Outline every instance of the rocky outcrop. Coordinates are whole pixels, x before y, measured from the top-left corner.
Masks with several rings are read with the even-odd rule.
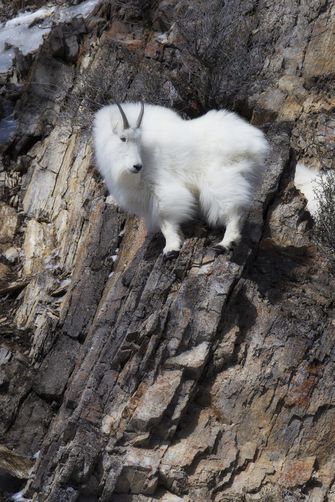
[[[226,4],[164,0],[153,2],[101,2],[87,18],[79,17],[53,25],[39,50],[3,76],[2,110],[15,111],[0,124],[3,162],[0,172],[1,214],[0,243],[0,393],[1,475],[5,478],[3,491],[10,492],[10,477],[18,477],[11,457],[26,463],[41,449],[33,469],[19,474],[27,483],[24,496],[36,501],[259,500],[330,500],[335,497],[334,424],[334,270],[310,239],[312,223],[303,198],[292,184],[297,159],[315,167],[333,167],[334,100],[330,90],[335,67],[329,49],[334,43],[334,7],[326,1],[296,2],[237,2]],[[106,198],[105,189],[94,168],[90,135],[92,112],[107,101],[143,98],[147,101],[171,106],[192,117],[214,106],[229,107],[264,129],[272,146],[265,180],[246,225],[243,242],[231,257],[217,255],[210,249],[218,235],[201,224],[185,229],[188,237],[177,260],[163,261],[161,235],[147,236],[142,222],[125,215]]]

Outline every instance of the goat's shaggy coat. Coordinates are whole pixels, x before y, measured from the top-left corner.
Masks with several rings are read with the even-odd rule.
[[[223,240],[217,245],[221,248],[229,249],[240,240],[242,226],[264,168],[264,158],[269,146],[262,132],[233,113],[213,110],[201,117],[193,120],[184,120],[172,110],[160,106],[145,105],[143,121],[139,128],[135,126],[140,112],[140,103],[127,103],[122,106],[129,123],[125,125],[117,105],[106,106],[96,114],[94,130],[95,151],[98,168],[105,180],[109,191],[120,207],[131,213],[144,217],[148,230],[160,228],[166,240],[165,254],[178,251],[183,243],[179,225],[195,217],[199,208],[211,226],[227,226]]]

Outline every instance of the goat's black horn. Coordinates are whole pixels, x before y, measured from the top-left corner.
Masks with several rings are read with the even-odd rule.
[[[123,121],[124,130],[125,129],[129,129],[130,127],[129,123],[124,111],[119,103],[116,103],[116,104],[118,107],[122,117]]]
[[[139,116],[137,120],[136,127],[137,128],[139,128],[141,126],[142,118],[143,120],[144,108],[144,104],[142,100],[141,104],[141,108]]]

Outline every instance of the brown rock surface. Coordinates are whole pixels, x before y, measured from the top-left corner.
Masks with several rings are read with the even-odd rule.
[[[102,3],[89,18],[58,24],[29,63],[25,75],[11,69],[0,98],[11,102],[17,121],[15,132],[1,145],[0,188],[1,253],[14,246],[19,255],[12,261],[0,254],[0,442],[8,464],[13,455],[29,459],[41,449],[24,495],[35,501],[241,501],[335,501],[334,270],[311,240],[311,221],[304,209],[304,199],[292,185],[297,158],[319,167],[334,167],[334,106],[333,83],[334,7],[327,0],[262,2],[186,2],[178,0],[141,1]],[[146,101],[171,106],[192,118],[212,107],[230,107],[264,128],[272,147],[265,179],[246,224],[243,242],[231,257],[215,255],[210,249],[218,234],[198,224],[186,229],[188,237],[178,258],[170,262],[162,258],[163,239],[160,235],[148,236],[141,221],[125,215],[106,198],[103,184],[94,169],[90,130],[93,110],[110,101],[137,100],[143,97]]]

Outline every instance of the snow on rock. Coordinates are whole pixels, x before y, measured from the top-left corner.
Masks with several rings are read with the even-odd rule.
[[[31,499],[28,499],[24,497],[24,490],[21,491],[14,494],[10,497],[10,500],[14,502],[31,502]]]
[[[34,12],[25,12],[20,14],[15,18],[10,20],[5,23],[0,24],[0,73],[6,73],[12,66],[16,49],[20,50],[24,56],[35,51],[40,47],[43,42],[44,36],[50,33],[52,26],[57,23],[70,21],[74,18],[80,16],[85,18],[91,14],[93,10],[102,0],[87,0],[76,6],[68,7],[59,7],[53,6],[40,8]]]
[[[3,254],[3,255],[6,259],[8,261],[11,263],[13,263],[17,261],[19,256],[19,254],[18,250],[14,247],[9,247]]]
[[[39,9],[33,13],[24,13],[11,20],[8,21],[0,26],[0,72],[3,73],[9,70],[15,56],[15,48],[19,49],[24,56],[34,51],[42,44],[44,35],[50,32],[50,24],[45,24],[46,19],[56,10],[54,6],[49,8],[43,8]]]
[[[90,15],[97,4],[100,3],[100,0],[87,0],[79,4],[68,8],[59,9],[58,13],[60,21],[67,21],[69,18],[72,19],[80,16],[84,18]]]
[[[313,217],[317,214],[318,208],[318,203],[316,195],[315,190],[318,186],[321,176],[320,172],[316,171],[302,163],[297,163],[296,168],[294,182],[297,189],[304,195],[307,200],[306,208],[310,213]]]

